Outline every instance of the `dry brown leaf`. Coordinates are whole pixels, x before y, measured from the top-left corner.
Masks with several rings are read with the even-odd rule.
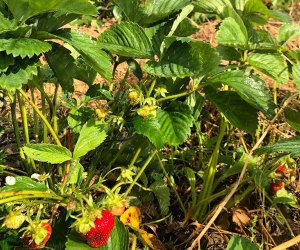
[[[251,221],[251,219],[248,214],[246,210],[241,208],[234,208],[233,210],[233,214],[232,219],[234,223],[238,226],[242,228],[242,227],[250,225]]]

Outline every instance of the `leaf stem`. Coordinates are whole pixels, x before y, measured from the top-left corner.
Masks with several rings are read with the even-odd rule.
[[[33,120],[34,130],[35,142],[37,143],[39,139],[38,121],[38,118],[36,112],[35,113],[33,109]],[[35,102],[35,96],[34,89],[32,88],[30,89],[31,93],[31,97],[34,104]]]
[[[22,124],[23,128],[23,132],[24,142],[27,144],[31,143],[30,142],[28,124],[27,113],[25,103],[22,97],[20,96],[19,91],[15,94],[17,94],[19,105],[21,113]],[[36,170],[36,167],[34,162],[31,158],[27,156],[28,167],[29,166],[33,167],[32,168],[30,172],[31,173],[32,173],[32,169],[35,170]]]
[[[203,185],[203,188],[198,198],[198,201],[196,206],[196,210],[193,216],[195,219],[199,219],[200,220],[206,212],[209,202],[205,203],[201,206],[198,205],[198,202],[210,196],[212,192],[213,184],[216,171],[216,167],[218,163],[219,153],[220,149],[220,145],[225,134],[227,126],[227,122],[226,120],[222,118],[221,124],[220,126],[220,130],[215,147],[208,164],[204,177],[205,177]]]
[[[18,122],[16,116],[16,96],[12,97],[10,94],[9,96],[11,100],[11,105],[10,103],[11,111],[11,117],[14,131],[16,142],[19,152],[20,156],[22,160],[26,165],[27,168],[25,153],[24,155],[24,153],[21,145],[20,134],[19,128],[18,126]]]
[[[55,90],[53,99],[52,108],[52,116],[53,130],[54,130],[56,134],[58,134],[58,130],[57,115],[56,107],[57,105],[57,98],[59,85],[57,83],[55,86]]]
[[[197,90],[195,89],[191,90],[188,90],[181,93],[176,94],[168,96],[158,99],[157,98],[157,102],[159,102],[172,99],[176,99],[180,97],[186,96],[194,92],[195,91]]]
[[[174,184],[171,180],[164,166],[163,162],[162,162],[158,153],[157,151],[156,154],[156,155],[159,161],[159,164],[161,168],[169,183],[169,184],[173,190],[177,199],[182,210],[185,216],[187,213],[187,212],[185,208],[181,198],[180,197],[179,193],[178,193]]]
[[[135,178],[126,191],[124,195],[124,198],[126,198],[138,180],[142,174],[145,170],[148,165],[149,164],[156,153],[156,151],[154,151],[147,159],[146,161],[138,173]]]
[[[50,124],[46,118],[38,108],[21,88],[19,91],[26,100],[32,107],[35,111],[40,117],[44,123],[47,127],[54,139],[57,145],[62,146],[62,145],[57,135]]]
[[[25,195],[14,195],[14,196],[2,199],[0,199],[0,204],[3,204],[19,200],[30,199],[34,199],[38,198],[47,199],[59,200],[60,201],[64,199],[65,198],[56,195],[44,193],[43,194],[39,194]]]
[[[150,87],[147,93],[147,97],[150,97],[152,92],[154,88],[156,83],[156,79],[154,79],[151,83]]]

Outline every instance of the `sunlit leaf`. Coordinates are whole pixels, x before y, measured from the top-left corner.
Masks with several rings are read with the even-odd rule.
[[[25,176],[16,176],[15,179],[16,181],[14,185],[7,185],[3,187],[0,188],[0,192],[19,191],[27,190],[40,191],[47,191],[48,189],[48,187],[44,184],[34,180],[32,178]]]
[[[79,137],[75,146],[73,154],[74,158],[78,158],[84,156],[85,154],[99,146],[105,139],[106,138],[106,134],[103,128],[103,127],[102,123],[96,121],[92,119],[92,120],[88,121],[82,128],[80,132]]]
[[[209,44],[202,42],[194,40],[186,39],[186,41],[177,41],[173,42],[171,46],[165,51],[163,58],[159,62],[151,61],[147,62],[144,68],[145,71],[151,74],[162,77],[176,77],[183,78],[189,76],[189,77],[198,76],[202,76],[207,74],[217,66],[219,62],[219,58],[215,50]]]
[[[294,39],[300,36],[300,25],[293,23],[287,23],[289,24],[282,25],[279,30],[278,36],[278,40],[281,44],[285,44],[289,41]]]
[[[248,46],[248,36],[247,31],[243,23],[240,23],[232,17],[227,17],[222,23],[217,33],[216,38],[217,42],[222,45],[226,46],[237,47],[242,49],[246,49]]]
[[[159,148],[163,147],[164,143],[163,137],[162,137],[160,129],[160,125],[158,121],[155,117],[150,116],[144,119],[144,118],[140,116],[136,116],[133,120],[134,127],[136,133],[141,134],[145,136],[158,148]]]
[[[206,88],[205,90],[207,98],[215,104],[218,109],[229,121],[233,125],[238,128],[247,132],[247,133],[254,134],[257,128],[258,124],[257,110],[250,105],[241,98],[236,92],[230,91],[225,91],[217,92],[210,88]]]
[[[154,23],[160,20],[181,9],[190,3],[190,0],[167,0],[169,1],[161,0],[146,0],[142,1],[138,0],[132,0],[128,1],[120,0],[113,0],[112,2],[116,4],[124,13],[128,19],[139,24],[144,25]]]
[[[290,138],[281,140],[274,144],[265,146],[260,148],[256,150],[255,151],[254,153],[258,155],[264,154],[268,154],[278,152],[276,153],[282,152],[288,154],[289,154],[293,157],[300,156],[300,137],[298,136],[297,136]]]
[[[38,0],[40,1],[32,0],[3,0],[8,6],[9,10],[13,13],[14,17],[20,21],[24,21],[33,16],[50,11],[60,10],[61,11],[78,14],[93,15],[97,15],[97,10],[95,6],[86,0],[63,0],[65,1],[57,0]]]
[[[183,143],[191,132],[190,128],[192,125],[193,119],[192,112],[189,107],[189,106],[183,103],[177,101],[173,101],[169,106],[164,109],[159,110],[157,113],[157,118],[160,125],[161,134],[165,142],[170,145],[176,146]]]
[[[226,84],[234,88],[241,97],[246,101],[261,111],[265,114],[267,118],[272,119],[275,114],[274,110],[276,106],[275,105],[272,100],[272,98],[266,85],[264,81],[259,78],[255,76],[247,76],[241,71],[229,71],[222,73],[210,78],[210,82],[215,83],[219,83]]]
[[[248,61],[251,65],[259,70],[265,74],[270,76],[274,79],[280,83],[287,83],[287,82],[289,78],[286,61],[284,59],[281,54],[277,53],[253,53],[248,57]]]
[[[28,144],[23,147],[23,149],[26,155],[31,158],[37,161],[46,162],[53,163],[51,164],[56,164],[64,162],[70,160],[72,157],[72,153],[66,148],[65,147],[51,144],[47,144],[41,143],[43,144]]]
[[[41,53],[49,51],[51,49],[51,45],[49,43],[35,39],[27,38],[11,38],[9,39],[0,39],[0,51],[4,51],[8,54],[12,54],[15,57],[19,56],[22,58],[28,57],[29,58],[33,57],[35,55],[40,55]]]
[[[28,80],[31,80],[34,76],[38,74],[37,64],[35,60],[31,60],[33,61],[24,62],[23,64],[16,64],[16,66],[11,67],[4,73],[0,74],[0,87],[7,90],[13,90],[21,88],[22,84],[26,84]]]
[[[116,54],[128,57],[137,58],[151,58],[153,53],[151,45],[149,40],[142,28],[138,24],[130,22],[122,22],[122,23],[112,27],[101,34],[98,39],[98,43],[100,47],[105,49]]]

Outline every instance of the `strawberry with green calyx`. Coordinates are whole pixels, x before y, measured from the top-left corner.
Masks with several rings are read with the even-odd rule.
[[[20,228],[23,223],[24,223],[25,219],[25,215],[20,211],[11,211],[5,218],[4,222],[2,226],[4,227],[4,226],[10,229],[16,229]]]
[[[110,234],[114,226],[114,218],[111,212],[108,210],[100,211],[102,210],[93,210],[86,213],[80,218],[79,217],[73,225],[78,233],[86,240],[89,246],[94,247],[100,247],[106,244],[110,236]]]
[[[114,217],[110,211],[108,210],[104,210],[101,215],[103,216],[97,218],[93,221],[95,226],[90,229],[85,236],[86,239],[89,246],[94,247],[94,248],[104,246],[107,242],[110,236],[110,234],[114,226]]]
[[[117,193],[110,193],[105,201],[105,207],[107,207],[109,211],[110,210],[113,215],[118,216],[122,215],[124,212],[127,206],[127,202],[126,201],[122,196]]]
[[[35,220],[37,221],[33,221],[29,222],[29,225],[25,230],[22,237],[23,238],[23,242],[25,246],[30,248],[35,249],[43,248],[50,238],[52,233],[52,228],[48,220],[44,220],[40,221],[41,220]]]

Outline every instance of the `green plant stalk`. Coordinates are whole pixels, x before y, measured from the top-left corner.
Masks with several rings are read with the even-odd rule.
[[[198,89],[194,89],[192,90],[188,90],[181,93],[176,94],[168,96],[158,99],[157,98],[157,102],[166,101],[166,100],[175,99],[185,96],[186,96],[192,93]]]
[[[156,151],[154,151],[147,159],[142,167],[138,173],[135,178],[126,191],[124,195],[125,200],[126,198],[129,194],[132,189],[137,182],[140,177],[145,170],[148,165],[149,164],[156,153]]]
[[[89,187],[88,186],[94,175],[97,167],[97,162],[100,160],[101,154],[100,152],[98,155],[98,158],[97,156],[93,158],[91,164],[90,164],[88,169],[89,169],[88,175],[86,179],[85,186],[85,187]],[[111,161],[103,170],[104,175],[105,174],[104,178],[107,174],[107,172],[109,172],[111,167],[117,159],[121,154],[123,152],[124,148],[122,145],[121,147],[117,153]]]
[[[147,97],[150,97],[154,88],[156,83],[156,79],[154,79],[151,83],[149,90],[147,92]]]
[[[23,135],[25,144],[29,144],[30,142],[29,132],[28,125],[28,121],[26,108],[24,100],[21,97],[18,90],[17,94],[19,105],[21,113],[22,124],[23,128]],[[34,161],[29,157],[27,157],[27,162],[29,167],[30,165],[32,169],[31,169],[29,173],[32,173],[34,169],[35,171],[36,169],[36,167]]]
[[[131,250],[136,250],[137,244],[137,237],[133,232],[131,235],[132,237]]]
[[[280,215],[284,221],[291,235],[292,236],[294,237],[295,236],[293,231],[289,223],[282,212],[276,204],[273,204],[273,201],[265,191],[263,191],[263,193],[265,196],[269,201],[276,209],[277,211]],[[278,220],[278,219],[276,216],[275,218]]]
[[[118,91],[115,96],[115,100],[112,105],[111,110],[113,114],[117,108],[118,109],[119,104],[121,103],[119,101],[120,97],[121,93],[122,95],[122,91],[126,82],[126,80],[128,77],[130,72],[130,68],[128,67],[124,76],[121,82],[120,83]]]
[[[195,214],[194,212],[193,218],[201,221],[207,210],[207,208],[209,204],[209,202],[202,204],[204,205],[198,206],[198,202],[210,196],[211,196],[216,169],[216,168],[218,161],[219,152],[221,143],[226,131],[227,123],[223,118],[220,126],[220,130],[215,147],[208,164],[207,170],[206,170],[204,175],[205,177],[203,185],[203,188],[200,193],[197,204],[195,209],[196,209]]]
[[[273,89],[273,100],[275,105],[278,105],[277,88],[278,86],[277,87],[277,82],[278,81],[274,80]],[[275,113],[279,112],[278,111],[278,108],[275,108]]]
[[[43,123],[43,143],[48,143],[48,131],[47,127],[45,123]],[[45,117],[47,116],[46,109],[46,105],[45,100],[42,94],[42,113],[44,116]]]
[[[231,208],[238,204],[239,203],[249,195],[255,188],[255,184],[253,183],[249,185],[248,186],[241,194],[237,195],[234,197],[226,204],[226,208],[230,209]]]
[[[41,99],[43,100],[44,98],[47,102],[52,113],[53,108],[51,99],[50,98],[46,93],[43,87],[43,85],[41,86],[38,85],[37,87],[41,94]]]
[[[22,124],[23,128],[23,134],[25,143],[28,144],[30,143],[29,135],[28,124],[27,114],[25,105],[24,101],[21,97],[19,93],[17,91],[17,95],[20,109],[21,113]]]
[[[44,191],[27,190],[23,190],[19,191],[9,191],[0,193],[0,200],[4,198],[12,196],[25,195],[42,195],[46,194],[57,195],[54,192],[48,193]]]
[[[165,168],[163,163],[162,162],[158,153],[157,151],[156,154],[156,155],[159,161],[159,164],[161,168],[169,183],[169,184],[173,190],[178,201],[181,208],[184,213],[185,217],[187,212],[186,210],[183,203],[181,198],[180,197],[179,193],[178,193],[174,184],[171,180]]]
[[[0,199],[0,204],[3,204],[15,201],[27,199],[35,199],[37,198],[50,199],[62,201],[65,198],[55,195],[51,194],[47,194],[43,193],[45,194],[31,195],[19,195],[6,198],[2,199]]]
[[[56,134],[58,134],[58,130],[57,113],[57,109],[56,111],[57,105],[57,98],[59,85],[57,83],[55,86],[55,90],[53,99],[52,108],[52,119],[51,119],[53,123],[53,128]]]
[[[33,109],[33,123],[34,135],[36,143],[39,141],[39,137],[38,122],[38,117],[36,113],[36,111],[35,113]],[[31,89],[31,98],[34,104],[35,102],[35,98],[34,89],[31,88],[30,91]]]
[[[142,223],[142,226],[150,225],[159,223],[165,220],[171,216],[173,214],[169,213],[168,215],[162,218],[152,221],[144,223]]]
[[[57,145],[62,146],[62,145],[57,135],[50,124],[46,118],[34,103],[29,98],[25,92],[21,89],[19,90],[22,95],[25,99],[32,107],[38,115],[39,115],[43,122],[47,127],[47,128],[51,134]]]
[[[11,167],[0,164],[0,168],[9,170],[10,171],[18,172],[20,174],[26,175],[27,173],[23,171],[16,168]]]
[[[20,134],[19,127],[18,129],[18,124],[16,116],[16,96],[12,97],[10,94],[11,104],[10,103],[11,111],[11,115],[14,132],[17,146],[19,151],[20,156],[23,162],[27,162],[26,161],[26,158],[21,145]],[[25,164],[27,169],[27,167],[28,167],[26,163]]]
[[[142,143],[142,144],[137,150],[131,162],[130,163],[129,168],[128,166],[129,169],[133,167],[139,156],[141,152],[144,145],[144,143]]]

